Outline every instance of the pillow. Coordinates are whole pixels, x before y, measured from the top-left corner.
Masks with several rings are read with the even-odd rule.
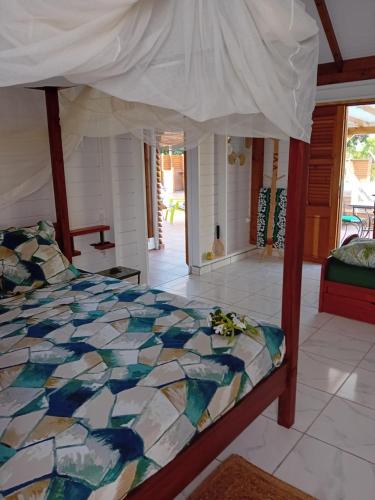
[[[68,281],[80,275],[78,271],[66,258],[62,253],[57,244],[53,224],[47,221],[40,221],[36,226],[25,228],[9,228],[5,230],[0,230],[0,286],[2,294],[12,294],[21,293],[50,284],[55,284]]]
[[[353,265],[361,267],[375,268],[375,239],[366,239],[356,238],[349,243],[340,247],[332,251],[332,255],[337,259],[347,264]]]

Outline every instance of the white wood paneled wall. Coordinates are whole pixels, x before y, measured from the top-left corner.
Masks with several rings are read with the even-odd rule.
[[[215,175],[214,158],[214,136],[212,135],[198,145],[199,175],[199,244],[201,263],[204,259],[204,254],[211,250],[215,232],[215,226],[217,219],[218,206],[217,203],[217,186],[218,180]]]
[[[102,270],[117,264],[141,269],[143,281],[147,276],[146,229],[144,190],[143,149],[140,141],[129,136],[119,136],[108,139],[84,138],[77,149],[65,164],[65,168],[70,224],[71,229],[100,224],[108,224],[112,229],[104,235],[111,241],[115,241],[117,247],[103,251],[96,250],[89,244],[99,241],[99,234],[91,234],[75,238],[75,247],[83,253],[74,259],[74,264],[79,268],[93,272]],[[0,227],[31,225],[42,219],[55,220],[55,214],[52,182],[49,182],[46,186],[24,199],[0,211]]]
[[[129,134],[110,138],[110,157],[112,184],[113,214],[114,223],[116,260],[116,264],[140,269],[142,282],[147,281],[148,267],[147,242],[147,230],[145,195],[143,143]]]
[[[289,141],[285,140],[280,140],[279,145],[279,154],[278,175],[277,188],[286,188],[287,186],[288,165],[289,153]],[[272,171],[273,157],[273,139],[265,139],[264,164],[264,182],[263,184],[266,188],[271,186]]]
[[[113,219],[111,206],[108,206],[107,199],[109,195],[107,182],[109,167],[105,153],[106,139],[90,138],[84,138],[81,143],[65,165],[70,225],[71,229],[101,224],[107,224],[111,226],[111,231],[105,233],[106,239],[113,241],[114,236],[113,227]],[[93,272],[105,269],[115,265],[115,255],[114,248],[99,252],[89,244],[99,241],[99,234],[90,234],[74,238],[75,248],[81,251],[81,255],[73,259],[74,264],[79,268]]]
[[[52,182],[50,182],[38,191],[14,204],[5,207],[1,207],[0,214],[0,228],[4,228],[12,226],[16,227],[33,225],[38,220],[44,219],[55,220],[55,215]]]
[[[251,150],[244,147],[244,138],[232,137],[231,142],[233,149],[236,153],[243,153],[246,157],[246,161],[244,165],[231,165],[226,162],[227,170],[227,252],[230,254],[236,252],[241,251],[249,247],[250,209],[250,176]]]
[[[193,189],[195,190],[194,205],[195,218],[189,220],[198,221],[199,229],[199,235],[194,227],[190,227],[190,233],[194,235],[193,242],[193,248],[190,253],[192,257],[191,265],[198,267],[209,263],[205,258],[206,253],[211,250],[212,245],[215,235],[216,225],[220,225],[220,237],[224,244],[227,256],[250,249],[249,242],[250,164],[251,151],[245,148],[243,138],[233,139],[236,152],[245,152],[247,156],[246,166],[228,166],[227,161],[227,140],[225,136],[211,136],[200,143],[195,152],[188,153],[188,157],[195,155],[195,163],[191,161],[191,168],[196,170],[195,175],[192,171],[193,183]],[[215,260],[211,263],[215,267]]]

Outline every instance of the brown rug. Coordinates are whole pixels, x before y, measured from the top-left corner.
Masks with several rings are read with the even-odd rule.
[[[248,462],[243,458],[237,455],[232,455],[227,459],[205,479],[201,485],[188,497],[188,500],[317,500],[311,496],[271,475]]]

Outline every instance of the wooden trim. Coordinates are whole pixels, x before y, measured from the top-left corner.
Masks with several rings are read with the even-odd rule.
[[[99,233],[110,230],[110,226],[108,225],[97,225],[95,226],[90,226],[82,228],[78,228],[73,230],[70,230],[70,236],[75,237],[90,234]]]
[[[353,125],[353,128],[358,127],[362,127],[371,126],[371,124],[370,123],[358,118],[357,118],[353,116],[350,117],[350,121]]]
[[[352,127],[348,128],[347,134],[348,138],[350,138],[355,135],[375,134],[375,126],[364,126],[362,127]]]
[[[62,251],[71,263],[73,254],[70,233],[68,208],[64,167],[64,162],[60,123],[58,91],[57,87],[45,87],[44,89],[46,102],[48,129],[52,173],[56,215],[56,235]]]
[[[360,107],[362,108],[362,109],[368,113],[369,113],[373,115],[375,115],[375,108],[369,105],[364,105]]]
[[[254,138],[252,142],[252,153],[251,176],[250,208],[250,235],[249,240],[250,244],[256,244],[257,240],[257,223],[258,205],[259,191],[263,185],[264,165],[264,138]]]
[[[363,98],[360,98],[356,99],[346,99],[334,101],[328,101],[318,102],[315,107],[320,107],[336,105],[354,106],[358,105],[367,104],[375,104],[375,99]]]
[[[145,181],[146,203],[147,225],[147,237],[150,238],[154,237],[153,217],[152,200],[152,192],[151,169],[151,155],[150,146],[144,143],[144,152],[145,174]]]
[[[189,228],[188,219],[188,208],[187,210],[188,204],[188,190],[187,167],[187,154],[185,150],[184,153],[183,163],[184,171],[184,192],[185,202],[184,200],[185,206],[185,261],[187,266],[189,266],[189,235],[188,226]]]
[[[95,226],[91,226],[80,228],[75,229],[70,231],[70,236],[72,255],[77,256],[81,255],[81,252],[74,247],[74,238],[80,236],[91,234],[100,233],[100,242],[89,244],[98,250],[104,250],[109,249],[115,247],[115,244],[105,240],[104,236],[104,232],[110,230],[110,225],[97,225]]]
[[[330,218],[330,250],[335,249],[339,242],[340,238],[341,223],[340,225],[343,199],[343,191],[346,149],[347,135],[347,106],[338,106],[338,123],[335,140],[337,141],[336,151],[340,151],[340,154],[337,154],[335,166],[333,174],[333,187],[331,194],[332,204]]]
[[[327,85],[348,82],[375,79],[375,55],[373,56],[344,60],[340,71],[339,72],[335,63],[318,64],[317,85]]]
[[[292,138],[290,139],[287,196],[286,232],[285,241],[282,304],[282,317],[281,324],[286,336],[286,360],[288,372],[287,379],[287,390],[280,396],[278,411],[278,423],[290,428],[294,423],[295,413],[298,351],[299,339],[300,304],[305,222],[305,212],[307,192],[309,145],[302,141]]]
[[[331,20],[327,6],[325,0],[315,0],[315,4],[326,36],[327,40],[335,62],[337,70],[341,72],[343,64],[343,59],[341,53]]]
[[[162,177],[161,158],[160,149],[157,147],[155,151],[156,173],[156,182],[157,204],[157,249],[161,249],[164,248],[163,237],[163,215],[162,210],[163,210],[162,187]]]
[[[234,407],[213,424],[196,437],[189,446],[179,453],[175,459],[138,487],[125,498],[131,500],[155,500],[156,498],[166,500],[173,500],[180,491],[185,487],[260,414],[285,390],[287,377],[287,367],[282,365],[260,383]]]

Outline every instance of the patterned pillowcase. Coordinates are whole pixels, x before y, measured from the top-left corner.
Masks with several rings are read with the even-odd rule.
[[[22,293],[49,284],[55,284],[68,281],[80,275],[78,271],[66,258],[61,252],[55,239],[55,231],[52,223],[45,221],[40,221],[37,226],[26,228],[9,228],[5,230],[0,230],[0,293],[9,295],[10,294]]]
[[[375,239],[366,239],[356,238],[346,245],[345,245],[332,251],[332,255],[337,259],[345,263],[361,267],[375,268]]]

